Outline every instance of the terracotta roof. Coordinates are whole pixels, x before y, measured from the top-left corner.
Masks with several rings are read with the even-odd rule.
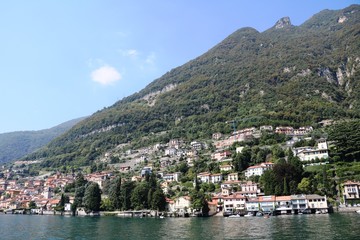
[[[259,198],[259,202],[274,202],[275,200],[275,195],[271,195],[269,196],[260,196]]]
[[[290,201],[291,200],[291,196],[276,196],[276,201]]]

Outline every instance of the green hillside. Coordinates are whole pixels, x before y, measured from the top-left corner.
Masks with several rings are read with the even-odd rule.
[[[26,160],[42,159],[41,167],[58,167],[64,165],[89,165],[106,151],[113,148],[119,144],[131,142],[132,146],[144,146],[157,142],[165,142],[172,138],[180,137],[186,140],[209,139],[213,132],[230,133],[231,127],[226,121],[237,120],[238,127],[257,126],[264,124],[281,125],[290,124],[296,127],[302,125],[314,125],[324,119],[360,118],[360,5],[353,5],[345,9],[336,11],[325,10],[317,14],[300,26],[293,26],[288,18],[281,19],[271,28],[261,33],[252,28],[242,28],[235,32],[201,56],[177,68],[171,70],[151,83],[141,91],[121,100],[110,107],[97,112],[60,137],[51,142],[47,147],[27,157]]]
[[[26,155],[35,151],[49,143],[50,141],[64,133],[77,123],[84,119],[84,118],[77,119],[71,120],[49,129],[37,131],[26,131],[12,132],[0,134],[0,163],[7,162],[18,159]]]

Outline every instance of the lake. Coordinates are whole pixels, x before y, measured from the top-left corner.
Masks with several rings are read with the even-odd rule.
[[[333,213],[335,214],[311,215],[293,215],[277,216],[268,218],[256,217],[226,218],[221,217],[199,218],[125,218],[109,216],[97,217],[83,217],[32,215],[0,215],[0,239],[174,239],[286,239],[360,239],[360,214],[352,213]]]

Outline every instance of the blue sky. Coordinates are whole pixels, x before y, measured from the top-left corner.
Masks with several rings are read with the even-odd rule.
[[[128,0],[58,0],[13,0],[0,2],[0,105],[0,133],[15,131],[45,129],[75,118],[90,115],[143,88],[148,84],[168,71],[204,53],[239,28],[250,26],[262,32],[273,26],[278,19],[288,15],[294,25],[299,25],[318,12],[324,9],[340,9],[360,1],[298,0],[300,1],[260,0],[247,1],[239,0],[216,1],[212,0],[158,0],[150,1]]]

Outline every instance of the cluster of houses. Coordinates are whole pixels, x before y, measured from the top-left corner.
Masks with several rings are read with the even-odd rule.
[[[221,193],[215,194],[212,197],[212,201],[208,203],[210,211],[210,215],[222,212],[224,216],[239,215],[249,215],[254,216],[260,213],[263,214],[272,214],[276,215],[285,214],[322,213],[328,213],[329,207],[326,196],[321,196],[316,194],[304,195],[299,195],[277,196],[273,195],[265,196],[260,190],[257,184],[250,181],[246,182],[234,181],[228,181],[221,184],[222,189]],[[190,215],[194,213],[194,209],[191,206],[191,198],[188,196],[182,196],[175,199],[167,199],[167,212],[182,215]],[[236,185],[239,191],[233,192],[230,190]]]
[[[31,201],[35,204],[35,208],[39,211],[53,211],[60,201],[60,197],[55,193],[63,191],[66,185],[73,183],[75,180],[75,175],[65,175],[57,172],[56,174],[42,178],[35,178],[15,180],[0,179],[0,209],[28,209]],[[89,181],[98,183],[100,187],[102,187],[106,179],[112,178],[112,174],[109,172],[88,174],[83,177]],[[70,202],[72,202],[74,198],[70,198]]]
[[[262,126],[258,129],[253,127],[235,131],[231,136],[227,137],[220,133],[214,133],[212,136],[216,150],[209,155],[212,160],[219,163],[221,173],[202,172],[197,175],[199,182],[221,184],[221,193],[215,194],[209,205],[212,212],[250,212],[254,213],[258,212],[299,213],[307,209],[317,210],[325,212],[328,207],[325,196],[312,195],[272,196],[264,196],[256,183],[248,182],[240,182],[238,173],[234,171],[231,158],[232,152],[227,148],[235,142],[260,137],[263,131],[285,134],[293,137],[292,144],[300,140],[302,136],[313,131],[312,127],[301,127],[297,129],[290,127],[280,127]],[[37,208],[51,211],[59,202],[59,196],[55,196],[56,189],[63,190],[65,185],[75,181],[75,176],[58,174],[41,179],[7,180],[8,176],[0,180],[0,209],[9,209],[28,208],[31,201],[35,203]],[[128,149],[125,154],[129,157],[125,163],[118,164],[116,170],[122,172],[128,172],[133,171],[138,163],[144,163],[151,159],[152,154],[159,152],[165,154],[160,158],[160,167],[163,169],[176,163],[181,158],[190,166],[197,160],[199,151],[209,148],[204,142],[194,141],[189,144],[184,143],[181,139],[172,139],[166,144],[157,144],[149,148],[139,149],[135,151]],[[325,139],[319,139],[315,147],[293,148],[294,155],[299,157],[301,161],[308,161],[328,158],[328,146]],[[168,212],[174,212],[187,213],[191,212],[191,199],[187,195],[173,200],[168,199]],[[158,172],[156,173],[161,180],[161,185],[164,193],[168,193],[172,182],[180,182],[181,173]],[[247,179],[253,176],[260,176],[266,171],[273,167],[273,163],[265,162],[245,169],[244,174]],[[97,182],[101,189],[105,181],[114,177],[112,171],[88,174],[84,176],[88,181]],[[348,186],[344,184],[344,199],[359,198],[359,184],[355,183]],[[140,174],[132,177],[131,181],[142,181],[146,175],[153,173],[153,166],[150,164],[140,169]],[[136,164],[131,164],[130,156],[137,156]],[[240,153],[244,147],[237,147],[236,152]],[[112,154],[105,154],[105,160],[110,158]]]
[[[55,189],[62,189],[66,186],[64,185],[74,182],[74,176],[64,176],[60,174],[56,174],[45,179],[36,179],[12,180],[0,179],[0,193],[2,193],[0,200],[0,209],[10,209],[29,208],[30,202],[35,202],[36,208],[46,210],[51,210],[56,207],[60,200],[54,197],[55,193]]]

